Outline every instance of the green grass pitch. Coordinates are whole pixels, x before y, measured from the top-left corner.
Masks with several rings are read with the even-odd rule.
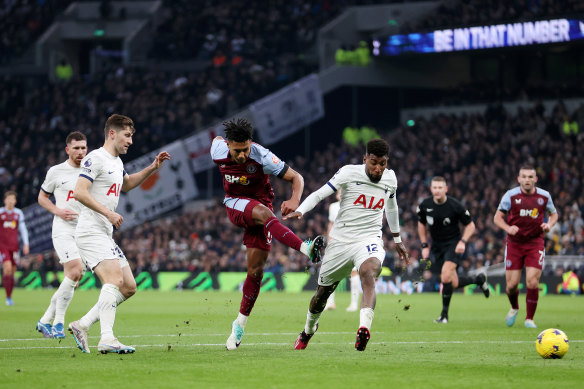
[[[207,292],[140,292],[118,308],[115,332],[122,343],[136,346],[134,355],[100,355],[96,348],[99,337],[99,324],[90,331],[91,354],[82,354],[69,334],[62,340],[44,339],[34,328],[53,294],[48,290],[27,291],[16,290],[13,297],[16,305],[12,307],[0,306],[0,388],[92,388],[101,387],[158,388],[363,388],[369,386],[415,388],[521,388],[580,388],[584,381],[584,296],[541,296],[535,319],[539,329],[523,328],[525,294],[520,295],[521,312],[513,328],[505,327],[504,318],[508,308],[507,296],[453,295],[449,324],[439,326],[431,321],[439,315],[441,302],[439,294],[378,296],[371,339],[365,352],[354,351],[355,334],[359,323],[359,313],[345,313],[349,293],[337,293],[337,309],[322,314],[319,330],[305,351],[292,350],[294,341],[304,325],[311,293],[290,293],[270,292],[260,295],[246,328],[246,332],[239,350],[227,352],[224,345],[239,306],[241,293]],[[543,360],[535,351],[535,339],[539,332],[550,327],[563,329],[570,339],[570,350],[562,360]],[[66,322],[80,318],[97,300],[98,291],[78,291],[67,313]]]

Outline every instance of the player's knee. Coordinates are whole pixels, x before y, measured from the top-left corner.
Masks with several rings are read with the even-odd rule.
[[[266,222],[269,218],[274,216],[273,212],[267,207],[263,205],[257,205],[253,210],[253,218],[262,224]]]
[[[136,293],[137,289],[137,287],[135,283],[131,285],[123,285],[121,289],[120,287],[120,292],[121,292],[125,299],[127,299],[131,297]]]

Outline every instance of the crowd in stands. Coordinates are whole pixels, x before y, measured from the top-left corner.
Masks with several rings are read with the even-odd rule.
[[[50,25],[57,14],[66,8],[73,1],[69,0],[4,0],[0,6],[0,66],[8,64],[13,59],[22,56],[25,52],[33,43]]]
[[[154,59],[204,59],[210,65],[199,73],[160,72],[137,68],[107,67],[86,78],[75,76],[69,81],[50,85],[45,77],[4,76],[0,93],[0,194],[10,189],[18,191],[20,207],[36,203],[38,191],[48,168],[62,160],[65,136],[74,129],[86,133],[90,149],[102,145],[104,118],[117,111],[134,117],[138,131],[126,161],[218,120],[315,69],[299,55],[314,42],[318,28],[348,5],[369,4],[376,1],[326,1],[306,0],[247,3],[230,1],[219,6],[210,1],[165,1],[165,16],[150,54]],[[421,198],[429,196],[428,183],[433,175],[444,175],[450,186],[450,194],[462,200],[469,207],[479,230],[469,243],[465,271],[503,261],[503,233],[493,226],[492,216],[504,191],[514,185],[519,163],[530,162],[539,167],[540,185],[551,192],[561,219],[548,238],[548,254],[584,254],[583,229],[584,195],[580,156],[584,150],[581,134],[563,132],[567,116],[583,126],[584,108],[568,113],[559,102],[554,112],[546,112],[541,105],[514,114],[494,105],[482,115],[444,116],[416,120],[415,126],[386,129],[382,136],[391,143],[390,166],[395,169],[400,185],[398,195],[404,239],[414,258],[419,257],[415,209]],[[230,224],[219,199],[216,205],[202,211],[181,213],[116,234],[135,271],[146,270],[216,271],[245,269],[245,255],[241,243],[241,231]],[[582,3],[570,1],[531,1],[493,2],[469,0],[442,7],[437,17],[420,20],[416,26],[403,26],[417,31],[461,24],[466,25],[532,17],[555,16],[581,11]],[[5,1],[0,12],[0,64],[23,52],[67,1]],[[310,161],[300,157],[288,162],[305,177],[305,196],[322,185],[342,164],[362,162],[362,146],[336,143],[316,153]],[[296,271],[311,267],[305,257],[275,242],[266,271]],[[286,223],[304,239],[326,231],[326,210],[333,197],[321,203],[305,220]],[[275,209],[289,196],[289,184],[273,180],[277,198]],[[57,268],[54,256],[52,262],[33,257],[24,259],[23,266]],[[394,247],[386,232],[387,265],[397,272],[402,264],[394,262]]]
[[[516,178],[520,164],[531,163],[537,167],[539,186],[550,192],[559,213],[559,222],[547,236],[546,255],[584,255],[584,174],[580,158],[584,150],[582,134],[565,135],[562,130],[563,105],[560,101],[552,112],[546,112],[541,104],[512,113],[499,106],[492,106],[483,114],[453,116],[438,115],[428,119],[418,118],[414,127],[399,127],[381,135],[390,143],[390,167],[395,170],[398,178],[398,199],[402,236],[415,262],[407,269],[398,261],[387,225],[384,236],[387,253],[385,265],[395,272],[411,276],[417,274],[423,263],[418,262],[421,250],[417,234],[416,206],[423,198],[430,196],[429,183],[434,174],[445,176],[449,186],[449,194],[461,200],[469,209],[477,226],[477,232],[469,242],[460,272],[502,263],[504,256],[504,233],[493,225],[493,216],[504,192],[517,185]],[[180,213],[121,232],[116,237],[135,271],[188,271],[193,272],[246,271],[245,249],[242,245],[242,231],[229,222],[220,198],[215,198],[215,204],[202,210]],[[343,165],[362,163],[363,146],[344,143],[330,144],[327,149],[316,152],[309,161],[300,156],[288,162],[305,177],[304,198],[322,185]],[[277,272],[315,270],[306,257],[275,241],[265,270]],[[326,232],[328,205],[335,200],[331,195],[303,219],[284,222],[303,239]],[[290,196],[290,185],[278,179],[272,179],[276,195],[275,210]],[[576,111],[584,115],[584,105]],[[551,268],[545,268],[547,274],[555,271]]]

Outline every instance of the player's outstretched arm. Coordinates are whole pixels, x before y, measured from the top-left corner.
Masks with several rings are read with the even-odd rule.
[[[128,192],[141,184],[153,173],[161,167],[164,161],[170,159],[170,155],[167,151],[163,151],[158,154],[155,158],[152,164],[145,168],[141,171],[133,174],[124,176],[124,180],[123,182],[122,189],[124,192]]]
[[[311,210],[323,199],[335,192],[327,183],[319,189],[311,194],[297,207],[295,212],[289,214],[282,219],[285,220],[292,218],[296,218],[301,219],[303,215]]]
[[[292,189],[293,187],[292,195],[290,199],[283,202],[281,206],[281,211],[283,216],[295,211],[298,207],[300,203],[301,196],[303,192],[304,186],[304,180],[302,176],[292,168],[289,168],[286,172],[282,179],[288,181],[292,183]]]

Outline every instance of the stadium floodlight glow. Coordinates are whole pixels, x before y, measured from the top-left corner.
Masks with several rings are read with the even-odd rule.
[[[478,26],[450,29],[437,30],[430,32],[392,35],[384,37],[375,37],[381,43],[378,55],[394,56],[406,53],[430,53],[464,51],[489,49],[506,47],[527,46],[539,44],[549,44],[567,42],[584,39],[584,20],[566,19],[552,19],[503,24]]]

